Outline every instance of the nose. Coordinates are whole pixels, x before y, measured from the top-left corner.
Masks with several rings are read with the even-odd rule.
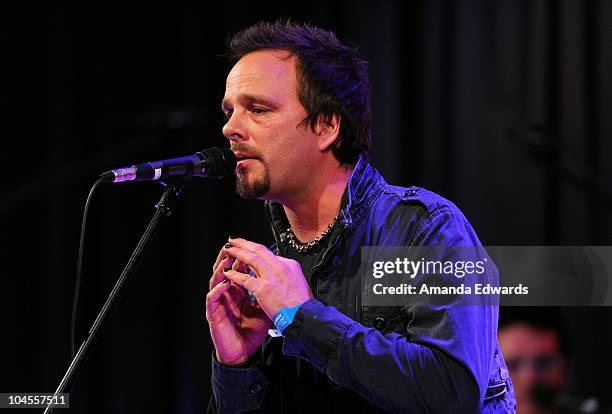
[[[231,141],[236,140],[246,139],[246,131],[239,118],[238,112],[234,110],[225,124],[222,129],[223,135]]]

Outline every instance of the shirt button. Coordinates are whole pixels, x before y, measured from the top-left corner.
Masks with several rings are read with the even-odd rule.
[[[386,321],[383,317],[379,316],[378,316],[374,318],[373,324],[374,328],[380,331],[382,331],[386,326]]]
[[[251,395],[255,395],[259,394],[262,390],[262,388],[263,388],[261,383],[256,383],[251,385],[249,392]]]

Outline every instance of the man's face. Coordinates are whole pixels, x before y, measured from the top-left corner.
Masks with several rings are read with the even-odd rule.
[[[533,396],[534,389],[538,384],[554,389],[561,389],[565,386],[566,380],[565,363],[560,351],[558,337],[555,331],[551,329],[545,330],[537,329],[523,323],[514,323],[500,330],[498,337],[501,350],[509,369],[517,400],[517,412],[528,414],[537,414],[551,413],[552,411],[536,405]]]
[[[223,134],[230,140],[231,148],[239,159],[236,170],[237,180],[237,193],[246,198],[263,198],[282,202],[286,198],[296,197],[308,187],[309,168],[317,151],[317,143],[316,136],[304,120],[308,115],[299,100],[297,92],[298,85],[295,68],[295,58],[284,51],[252,51],[237,62],[228,75],[222,108],[228,120],[223,129]]]

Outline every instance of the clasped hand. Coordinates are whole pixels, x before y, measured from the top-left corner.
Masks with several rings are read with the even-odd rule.
[[[252,293],[263,310],[270,319],[282,308],[300,305],[313,297],[311,290],[297,261],[277,256],[264,246],[241,238],[232,239],[223,249],[227,256],[235,258],[238,263],[245,265],[254,273],[255,277],[245,272],[240,272],[242,266],[235,266],[231,269],[224,271],[224,275],[234,283],[244,288]]]
[[[298,262],[275,255],[264,246],[241,238],[232,238],[221,250],[213,267],[213,275],[210,280],[209,291],[206,298],[206,314],[213,342],[215,346],[217,359],[224,364],[234,365],[247,361],[263,343],[272,319],[277,312],[284,307],[291,307],[302,304],[313,296]],[[246,291],[250,291],[257,300],[256,304],[251,302]]]

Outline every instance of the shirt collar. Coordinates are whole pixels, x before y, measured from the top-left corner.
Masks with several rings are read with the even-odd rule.
[[[359,158],[350,176],[347,187],[343,195],[340,210],[340,219],[346,229],[352,228],[363,219],[377,191],[370,191],[374,188],[376,189],[384,185],[384,180],[377,170],[369,164],[367,156],[362,154]],[[286,231],[290,226],[283,207],[280,203],[269,201],[265,201],[265,207],[267,216],[271,224],[274,235],[277,243],[282,242],[286,239]]]

